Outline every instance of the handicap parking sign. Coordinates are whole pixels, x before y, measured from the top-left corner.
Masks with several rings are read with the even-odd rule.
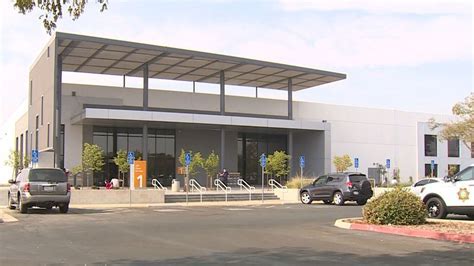
[[[386,159],[386,168],[389,169],[390,167],[390,159]]]
[[[189,166],[191,162],[191,155],[189,152],[185,154],[185,166]]]
[[[303,168],[305,167],[305,156],[303,155],[301,155],[300,158],[299,162],[300,160],[300,167]]]
[[[32,150],[32,157],[31,155],[32,159],[32,163],[38,163],[39,159],[39,155],[38,150],[34,149],[36,150]]]
[[[359,158],[354,158],[354,162],[355,168],[359,168]]]
[[[265,155],[266,154],[262,154],[260,157],[260,163],[261,167],[266,167],[267,159]]]
[[[129,153],[128,151],[127,158],[128,164],[134,164],[135,157],[135,153],[131,151]]]

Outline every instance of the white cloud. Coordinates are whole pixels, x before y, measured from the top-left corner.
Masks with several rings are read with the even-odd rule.
[[[358,11],[362,11],[381,14],[382,13],[395,13],[418,14],[469,14],[472,4],[471,0],[388,0],[335,0],[331,1],[325,0],[280,0],[279,3],[284,10],[291,11],[313,10],[326,11],[345,11],[349,10]]]

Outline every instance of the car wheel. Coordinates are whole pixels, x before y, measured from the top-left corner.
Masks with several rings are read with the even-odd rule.
[[[447,216],[446,206],[445,205],[442,199],[441,199],[437,197],[433,197],[435,198],[431,198],[426,202],[427,212],[428,210],[428,215],[430,218],[443,219]]]
[[[9,192],[8,194],[8,208],[12,210],[16,208],[13,204],[12,198]]]
[[[333,201],[331,200],[323,200],[323,203],[326,204],[332,204]]]
[[[337,205],[341,206],[344,205],[344,201],[343,194],[340,192],[338,191],[333,194],[333,202]]]
[[[311,204],[312,202],[312,200],[310,194],[306,191],[305,191],[301,193],[301,202],[304,204]]]
[[[366,199],[359,199],[361,200],[357,200],[357,204],[360,205],[364,205],[368,202],[367,201]]]
[[[44,209],[48,210],[52,210],[53,207],[52,206],[48,206]]]
[[[67,213],[69,208],[69,203],[65,204],[59,205],[59,209],[60,213]]]
[[[19,194],[18,199],[17,203],[18,201],[17,207],[18,205],[18,211],[19,209],[20,213],[27,213],[27,205],[22,203],[21,197]]]

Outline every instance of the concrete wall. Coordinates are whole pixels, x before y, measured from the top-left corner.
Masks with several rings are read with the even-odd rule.
[[[50,155],[43,153],[53,149],[54,137],[54,93],[55,69],[55,39],[53,38],[40,54],[30,70],[28,89],[29,94],[28,97],[28,125],[30,150],[35,148],[38,140],[39,159],[38,166],[52,167],[55,164],[50,159]],[[35,137],[36,125],[36,116],[39,115],[39,134],[37,141]],[[41,99],[43,99],[43,112],[41,112]],[[49,125],[49,142],[48,139],[48,123]]]
[[[147,189],[133,190],[103,190],[84,189],[80,190],[73,190],[71,193],[71,199],[70,204],[73,205],[101,204],[149,204],[164,203],[164,191],[158,190]]]
[[[303,131],[301,132],[294,132],[293,135],[294,140],[293,141],[294,145],[293,150],[294,153],[293,158],[293,167],[292,176],[296,175],[300,175],[299,156],[304,154],[306,163],[303,172],[303,176],[317,176],[330,171],[325,162],[330,161],[330,156],[326,155],[325,150],[325,144],[324,131]]]

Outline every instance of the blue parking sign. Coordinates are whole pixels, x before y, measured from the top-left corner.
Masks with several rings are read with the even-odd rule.
[[[435,166],[435,161],[433,160],[431,160],[431,169],[433,170]]]
[[[299,163],[300,161],[300,167],[303,168],[305,167],[305,157],[306,156],[302,155],[300,157]]]
[[[266,154],[262,154],[260,157],[260,163],[261,167],[266,167],[267,159],[265,155]]]
[[[185,154],[185,166],[189,166],[191,162],[191,155],[189,152]]]
[[[386,168],[389,169],[390,167],[390,159],[386,159]]]
[[[38,163],[39,159],[39,155],[38,150],[34,149],[36,150],[32,150],[32,156],[31,154],[32,162],[33,163]]]
[[[354,158],[354,162],[355,168],[359,168],[359,158]]]
[[[131,151],[129,153],[128,151],[127,158],[128,164],[134,164],[135,157],[135,153]]]

